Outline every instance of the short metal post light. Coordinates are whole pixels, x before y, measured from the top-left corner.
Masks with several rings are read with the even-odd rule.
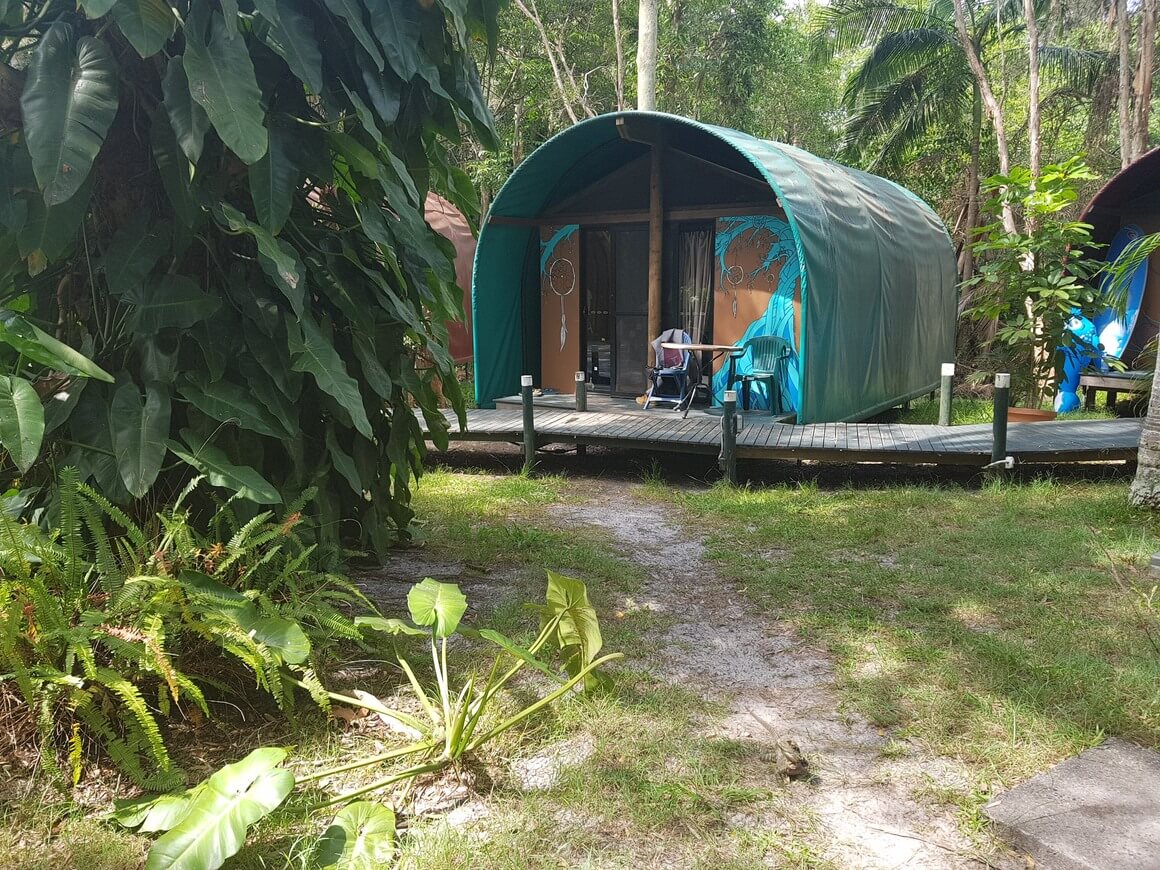
[[[535,465],[536,438],[534,425],[533,390],[533,375],[521,375],[521,393],[523,416],[523,438],[525,459],[524,468],[525,473],[531,473]]]
[[[586,377],[586,372],[582,371],[575,372],[575,409],[579,412],[586,412],[588,409],[587,400]],[[586,444],[577,444],[576,450],[577,456],[586,456]]]
[[[737,392],[732,390],[726,390],[723,396],[722,432],[719,465],[729,483],[736,484],[737,480],[736,449],[737,423],[736,407],[737,403]]]
[[[1014,458],[1007,455],[1007,432],[1011,377],[1010,373],[996,373],[994,381],[992,461],[987,467],[989,470],[1010,469],[1014,468]]]
[[[955,373],[955,363],[943,363],[941,367],[939,426],[949,426],[951,422],[953,380]]]

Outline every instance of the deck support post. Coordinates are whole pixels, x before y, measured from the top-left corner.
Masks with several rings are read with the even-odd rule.
[[[955,373],[955,363],[943,363],[941,367],[939,426],[949,426],[951,421],[953,377]]]
[[[586,376],[586,372],[582,371],[575,372],[575,409],[579,412],[587,412],[588,408],[587,401]],[[577,456],[585,456],[587,451],[585,444],[578,443],[576,447]]]
[[[736,440],[738,419],[736,414],[737,394],[735,390],[728,390],[724,392],[723,403],[721,450],[719,460],[719,465],[724,474],[727,481],[731,484],[737,484]]]
[[[663,145],[654,142],[651,147],[650,164],[650,184],[648,284],[648,305],[647,309],[648,329],[648,358],[656,365],[651,342],[661,334],[662,300],[663,236],[664,215],[663,210],[663,184],[662,165]]]
[[[534,424],[533,387],[533,375],[521,375],[521,393],[523,417],[523,441],[525,461],[524,466],[524,472],[529,474],[533,471],[535,463],[536,439]]]
[[[1007,444],[1008,410],[1010,399],[1010,391],[1011,375],[1007,373],[996,373],[994,381],[992,462],[990,466],[992,470],[1002,469],[1007,458]]]

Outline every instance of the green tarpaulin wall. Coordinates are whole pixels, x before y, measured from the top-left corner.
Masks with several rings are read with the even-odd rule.
[[[537,227],[489,221],[497,216],[535,220],[548,205],[584,188],[647,151],[649,146],[619,136],[616,121],[621,117],[656,128],[669,146],[730,168],[746,161],[769,183],[771,205],[777,196],[791,226],[802,275],[801,405],[798,418],[801,423],[860,419],[936,388],[940,363],[953,361],[957,297],[955,255],[946,229],[936,214],[915,195],[891,181],[819,158],[792,146],[765,141],[740,132],[661,113],[622,112],[583,121],[552,138],[522,162],[496,196],[477,246],[472,294],[477,403],[489,408],[497,397],[518,393],[520,374],[539,371],[539,288],[532,262],[540,244]],[[669,178],[665,185],[680,184],[680,178]]]

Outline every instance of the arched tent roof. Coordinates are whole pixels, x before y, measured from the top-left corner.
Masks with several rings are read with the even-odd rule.
[[[1151,197],[1156,209],[1160,211],[1160,147],[1146,153],[1108,180],[1089,202],[1079,219],[1093,225],[1092,239],[1099,244],[1109,244],[1121,226],[1121,215],[1129,206],[1144,197]]]
[[[795,147],[762,140],[741,132],[662,113],[623,112],[599,116],[576,125],[553,137],[522,162],[495,198],[478,243],[473,283],[477,399],[482,406],[517,389],[520,373],[534,369],[521,354],[523,321],[538,312],[538,297],[514,296],[529,283],[529,246],[536,237],[534,228],[494,218],[534,219],[552,203],[582,189],[646,152],[650,145],[621,137],[617,120],[649,125],[666,145],[766,182],[787,216],[801,268],[803,309],[801,421],[855,419],[901,402],[938,381],[938,363],[952,359],[957,282],[952,245],[940,218],[920,199],[894,182],[825,160]]]

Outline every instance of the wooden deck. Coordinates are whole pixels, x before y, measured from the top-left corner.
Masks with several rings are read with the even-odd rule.
[[[737,441],[738,459],[775,459],[981,466],[990,462],[992,437],[990,424],[947,427],[882,423],[789,425],[770,421],[768,417],[745,416]],[[536,410],[535,425],[538,446],[559,443],[715,455],[721,450],[721,418],[704,415],[686,418],[664,409],[650,414],[563,410],[554,411]],[[1138,419],[1096,420],[1010,424],[1007,453],[1021,463],[1061,463],[1135,460],[1143,421]],[[517,409],[474,409],[467,412],[467,428],[460,433],[454,414],[448,412],[452,439],[515,442],[522,440],[522,414]]]

